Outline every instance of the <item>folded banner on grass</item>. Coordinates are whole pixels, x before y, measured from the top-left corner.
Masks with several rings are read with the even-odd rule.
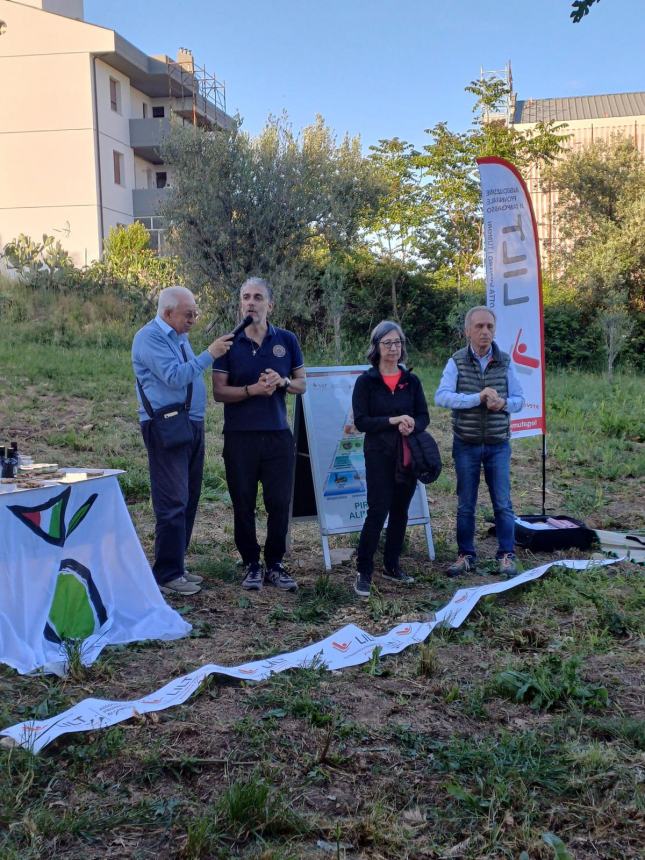
[[[323,640],[295,651],[233,667],[208,664],[168,683],[158,690],[142,698],[123,702],[91,698],[82,701],[58,716],[45,720],[23,722],[2,730],[0,734],[12,739],[15,743],[36,753],[59,736],[66,733],[102,729],[136,716],[165,709],[185,702],[211,674],[218,674],[242,680],[260,681],[286,669],[323,666],[332,671],[368,662],[377,648],[379,656],[399,653],[411,645],[423,642],[438,624],[456,628],[461,625],[481,597],[506,591],[539,578],[552,566],[565,566],[579,571],[592,566],[612,564],[614,559],[600,561],[568,560],[549,563],[519,574],[512,579],[458,590],[447,605],[438,611],[431,621],[402,623],[381,636],[374,636],[352,624],[345,626]]]

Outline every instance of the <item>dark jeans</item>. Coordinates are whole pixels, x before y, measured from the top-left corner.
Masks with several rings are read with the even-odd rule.
[[[457,477],[458,510],[457,515],[457,541],[459,554],[476,556],[474,544],[475,530],[475,512],[482,465],[493,506],[498,544],[497,558],[514,551],[514,514],[512,506],[510,488],[510,465],[511,449],[510,442],[488,445],[467,443],[455,436],[453,440],[453,455]]]
[[[228,487],[234,509],[234,537],[237,548],[245,565],[260,562],[260,548],[257,541],[255,520],[258,482],[262,484],[263,498],[267,516],[267,536],[264,548],[264,559],[267,567],[282,561],[286,550],[286,538],[288,530],[294,467],[294,440],[290,430],[226,432],[223,453]]]
[[[389,517],[384,550],[384,565],[391,569],[398,564],[405,536],[408,518],[408,509],[416,487],[416,480],[412,474],[404,483],[395,483],[396,454],[388,455],[379,451],[367,451],[365,455],[368,512],[362,529],[357,552],[357,570],[371,579],[373,571],[373,559],[386,518]]]
[[[148,454],[152,503],[156,518],[155,543],[155,558],[152,570],[158,583],[163,584],[184,574],[184,555],[190,541],[201,489],[204,458],[204,423],[191,421],[193,432],[193,442],[174,449],[165,449],[160,444],[152,421],[143,421],[141,425],[141,431]]]

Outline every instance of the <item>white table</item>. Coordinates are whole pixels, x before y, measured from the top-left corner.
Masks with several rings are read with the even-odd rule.
[[[166,604],[158,588],[134,528],[117,480],[121,470],[105,470],[103,475],[65,484],[48,482],[49,486],[0,493],[0,660],[23,674],[37,669],[64,674],[67,660],[65,640],[82,640],[82,662],[91,664],[106,645],[149,639],[172,639],[187,635],[191,626]],[[70,473],[82,473],[84,469],[69,469]]]

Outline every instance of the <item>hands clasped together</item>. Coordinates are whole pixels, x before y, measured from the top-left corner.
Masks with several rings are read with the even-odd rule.
[[[496,390],[490,387],[485,387],[480,393],[480,402],[485,404],[488,410],[495,412],[501,411],[506,404],[506,400],[498,394]]]
[[[415,429],[415,420],[408,415],[401,415],[399,416],[394,416],[389,419],[390,424],[396,425],[400,433],[404,436],[409,436]]]
[[[248,393],[252,396],[259,396],[268,397],[272,396],[277,389],[284,387],[285,380],[273,369],[268,368],[261,373],[257,382],[248,385]]]

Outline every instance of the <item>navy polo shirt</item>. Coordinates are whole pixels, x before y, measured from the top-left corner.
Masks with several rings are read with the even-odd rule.
[[[304,359],[296,334],[269,324],[263,343],[259,346],[243,333],[236,337],[228,353],[216,359],[213,364],[213,372],[228,373],[228,385],[239,387],[256,383],[264,370],[273,369],[282,377],[290,376],[294,370],[304,366]],[[289,429],[286,405],[286,391],[278,388],[271,397],[253,396],[239,402],[224,404],[224,432],[251,431],[268,431]]]

